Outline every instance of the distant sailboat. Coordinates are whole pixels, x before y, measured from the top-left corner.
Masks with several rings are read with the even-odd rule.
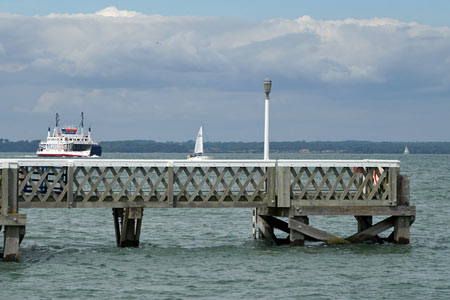
[[[406,146],[405,145],[404,153],[402,154],[406,155],[410,154],[409,153],[408,147]]]
[[[188,160],[206,160],[211,158],[203,154],[203,129],[201,125],[200,127],[195,144],[194,153],[195,154],[189,154],[187,157]]]

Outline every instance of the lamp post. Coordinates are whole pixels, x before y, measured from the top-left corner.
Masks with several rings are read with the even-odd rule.
[[[264,160],[269,160],[269,95],[271,91],[272,82],[268,76],[264,81],[264,90],[266,95],[265,102],[265,121],[264,140]]]

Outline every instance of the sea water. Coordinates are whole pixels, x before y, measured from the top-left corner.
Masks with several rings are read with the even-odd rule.
[[[139,248],[116,248],[111,209],[22,209],[28,216],[26,237],[20,246],[20,263],[0,263],[0,299],[359,299],[448,299],[450,295],[450,238],[449,234],[450,204],[450,155],[407,155],[272,154],[270,158],[311,159],[397,159],[401,161],[401,173],[409,176],[411,184],[411,204],[417,207],[416,220],[411,229],[411,245],[380,244],[328,245],[313,243],[304,247],[272,246],[252,238],[252,209],[239,208],[219,209],[145,209]],[[354,233],[357,226],[353,217],[313,217],[309,218],[312,225],[343,237]],[[186,158],[181,154],[107,154],[102,158]],[[263,155],[245,154],[216,154],[215,158],[261,159]],[[20,157],[33,154],[9,153],[0,157]]]

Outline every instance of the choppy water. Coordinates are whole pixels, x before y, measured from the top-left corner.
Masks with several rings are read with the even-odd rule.
[[[319,155],[279,154],[271,158],[342,159],[377,158],[401,160],[401,173],[410,175],[412,205],[417,205],[417,218],[411,229],[411,245],[369,244],[330,246],[319,244],[310,244],[305,247],[273,247],[252,238],[252,209],[145,209],[141,236],[141,248],[116,249],[111,209],[29,209],[21,211],[28,214],[27,233],[20,250],[20,263],[0,263],[0,299],[90,299],[94,298],[161,299],[352,299],[360,298],[381,299],[448,299],[450,294],[450,237],[448,233],[450,210],[450,155],[370,155]],[[356,221],[351,217],[311,217],[311,224],[342,236],[350,235],[356,228]],[[138,156],[152,158],[184,158],[184,155],[151,154]],[[135,155],[111,154],[104,157],[131,158]],[[261,158],[253,155],[234,155],[238,158]],[[2,157],[24,155],[20,154],[3,154]]]

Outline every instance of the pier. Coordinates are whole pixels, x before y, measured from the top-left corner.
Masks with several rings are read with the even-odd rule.
[[[408,177],[400,174],[400,162],[392,160],[210,160],[200,161],[178,160],[126,160],[104,159],[1,159],[2,169],[0,180],[1,210],[0,225],[4,230],[3,261],[19,261],[19,245],[25,236],[27,223],[26,214],[20,214],[20,208],[111,208],[117,247],[138,247],[145,208],[216,208],[239,207],[254,208],[254,237],[264,239],[275,245],[288,244],[301,247],[308,240],[321,241],[327,243],[358,243],[370,240],[381,240],[378,234],[392,229],[385,241],[403,244],[410,243],[410,227],[415,219],[415,207],[410,205]],[[309,225],[309,219],[320,215],[355,216],[355,233],[347,237],[339,237]],[[386,216],[379,223],[373,224],[373,216]],[[287,238],[277,237],[275,229],[287,233]]]

